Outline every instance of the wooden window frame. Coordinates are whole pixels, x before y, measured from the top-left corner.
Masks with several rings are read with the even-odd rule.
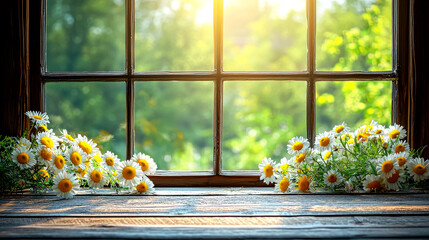
[[[29,19],[40,25],[39,43],[30,43],[34,57],[29,62],[35,63],[39,59],[37,64],[40,68],[38,72],[32,75],[33,80],[32,91],[39,90],[40,94],[35,94],[34,98],[39,100],[41,109],[45,111],[45,84],[52,82],[124,82],[126,86],[126,123],[127,159],[131,157],[134,151],[134,83],[144,81],[210,81],[214,83],[213,150],[213,171],[158,171],[156,175],[150,177],[157,186],[193,186],[197,187],[206,186],[267,186],[259,180],[259,174],[255,171],[226,171],[222,169],[223,83],[227,81],[261,81],[265,80],[284,81],[301,81],[307,83],[307,97],[306,101],[307,121],[307,137],[311,143],[315,140],[316,83],[326,81],[392,81],[392,122],[398,122],[405,125],[409,122],[401,113],[410,111],[404,101],[407,89],[406,83],[398,80],[407,78],[407,71],[402,70],[408,61],[406,57],[408,40],[401,35],[408,32],[407,24],[409,5],[407,1],[392,0],[392,70],[371,72],[359,71],[316,71],[316,0],[307,0],[307,70],[294,72],[288,71],[265,72],[251,71],[222,71],[223,43],[223,0],[214,0],[214,14],[213,18],[214,32],[214,71],[183,71],[161,72],[135,72],[134,55],[135,11],[134,0],[125,0],[125,13],[126,57],[125,61],[126,67],[124,72],[98,72],[94,73],[80,72],[73,73],[67,72],[46,72],[46,27],[46,0],[30,1],[30,9],[39,9],[39,15],[34,15]],[[31,35],[37,35],[33,28]],[[29,64],[34,68],[35,64]]]

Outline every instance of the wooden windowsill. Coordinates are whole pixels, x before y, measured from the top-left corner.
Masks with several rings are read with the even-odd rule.
[[[238,238],[382,238],[390,237],[403,238],[423,238],[429,236],[429,194],[427,190],[369,194],[365,193],[345,194],[329,194],[325,193],[305,194],[277,194],[270,188],[164,188],[158,187],[155,195],[118,195],[107,189],[93,195],[87,190],[80,190],[72,200],[60,200],[52,194],[36,195],[28,193],[0,196],[0,237],[5,238],[145,238],[151,239],[168,238],[192,238],[196,239],[207,238],[213,239]]]

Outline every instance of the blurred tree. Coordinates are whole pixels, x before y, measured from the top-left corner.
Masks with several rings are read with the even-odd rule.
[[[136,86],[135,119],[136,151],[142,151],[152,156],[162,169],[179,169],[196,170],[211,169],[212,164],[213,102],[213,83],[137,82]],[[306,116],[305,109],[306,83],[288,82],[275,83],[269,82],[226,82],[224,94],[223,167],[227,169],[255,169],[262,157],[271,156],[277,159],[285,155],[287,141],[295,135],[306,136]],[[47,71],[124,71],[125,55],[125,9],[123,0],[48,0],[47,23]],[[306,69],[306,28],[305,9],[293,9],[279,15],[280,5],[271,5],[261,0],[234,0],[225,5],[224,15],[228,22],[225,26],[224,51],[225,70],[285,70],[298,71]],[[137,71],[213,70],[213,23],[200,16],[207,15],[207,3],[212,7],[212,1],[186,0],[136,0],[136,35],[135,54]],[[392,66],[391,0],[345,0],[332,2],[330,6],[318,10],[317,29],[317,69],[322,70],[354,70],[367,71],[390,70]],[[100,142],[105,150],[112,149],[125,158],[125,83],[47,83],[46,88],[47,110],[51,117],[53,126],[74,130],[82,130],[91,137],[106,141],[113,134],[113,140],[109,142]],[[376,120],[383,124],[390,123],[391,82],[328,82],[317,84],[317,127],[319,131],[331,129],[333,125],[345,120],[352,126]]]

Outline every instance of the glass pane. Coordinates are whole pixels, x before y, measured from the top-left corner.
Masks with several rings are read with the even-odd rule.
[[[387,81],[364,81],[360,82],[354,81],[348,82],[319,82],[316,87],[317,91],[316,95],[317,99],[316,108],[316,123],[317,133],[325,131],[330,131],[336,125],[340,124],[344,121],[353,130],[360,126],[368,124],[374,120],[381,124],[386,126],[390,125],[391,121],[392,87],[392,83]]]
[[[135,151],[147,153],[157,162],[159,170],[208,170],[212,169],[213,150],[213,95],[214,91],[212,82],[136,82],[135,87]]]
[[[392,0],[317,0],[317,33],[316,46],[317,50],[316,59],[317,70],[325,70],[344,71],[348,70],[367,71],[379,71],[392,70]]]
[[[51,124],[48,126],[53,129],[57,134],[59,129],[67,129],[69,133],[73,133],[72,136],[76,136],[78,133],[84,134],[95,141],[102,152],[111,151],[116,153],[121,160],[125,160],[126,156],[126,110],[125,83],[46,83],[46,110],[50,118]]]
[[[306,137],[306,82],[291,82],[265,81],[263,82],[225,82],[224,87],[223,138],[223,148],[222,165],[224,170],[257,170],[258,165],[264,157],[271,157],[278,161],[287,154],[286,150],[287,142],[296,135]]]
[[[136,0],[135,23],[135,69],[140,72],[147,71],[182,70],[214,70],[213,9],[213,0]]]
[[[245,70],[252,71],[279,71],[283,70],[290,71],[300,71],[306,69],[306,56],[307,52],[306,41],[307,37],[306,28],[306,0],[224,0],[224,39],[223,43],[224,53],[224,70],[229,71]]]
[[[72,71],[125,71],[125,15],[124,0],[56,0],[47,0],[47,22],[46,26],[47,38],[47,71],[51,72]]]

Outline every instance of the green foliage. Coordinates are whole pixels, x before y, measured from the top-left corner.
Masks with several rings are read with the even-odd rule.
[[[30,188],[36,192],[44,192],[48,190],[52,187],[53,183],[52,179],[48,177],[42,169],[42,167],[37,165],[35,167],[28,169],[20,169],[17,164],[12,161],[12,153],[14,149],[18,142],[18,139],[14,137],[4,136],[0,136],[0,191],[2,194],[7,193],[17,192],[25,189]]]
[[[154,158],[160,169],[183,170],[210,170],[212,165],[213,101],[213,85],[164,82],[136,83],[135,98],[135,150],[145,152]],[[306,90],[304,81],[299,86],[287,83],[275,86],[270,83],[226,82],[224,92],[223,169],[255,169],[260,159],[266,156],[281,157],[285,150],[285,143],[295,135],[306,136]],[[125,9],[123,0],[72,0],[48,0],[47,55],[48,71],[125,71]],[[279,10],[275,5],[262,5],[256,0],[235,0],[225,5],[224,14],[225,18],[223,51],[224,70],[241,70],[300,71],[306,69],[306,26],[305,9],[288,11],[285,15],[278,14]],[[211,1],[190,0],[174,1],[153,1],[137,0],[136,5],[136,20],[135,49],[136,71],[201,70],[212,70],[214,56],[213,27],[211,22],[196,22],[199,10],[212,5]],[[392,45],[391,12],[392,4],[390,0],[346,0],[343,5],[335,2],[317,13],[317,70],[344,70],[375,71],[392,69]],[[125,122],[126,118],[125,83],[47,83],[46,88],[47,109],[54,129],[60,126],[76,133],[83,133],[96,140],[101,148],[114,150],[121,159],[125,159],[126,139]],[[317,131],[328,130],[330,126],[345,121],[352,127],[375,120],[384,125],[390,124],[391,108],[391,82],[350,82],[344,83],[330,82],[317,84]]]

